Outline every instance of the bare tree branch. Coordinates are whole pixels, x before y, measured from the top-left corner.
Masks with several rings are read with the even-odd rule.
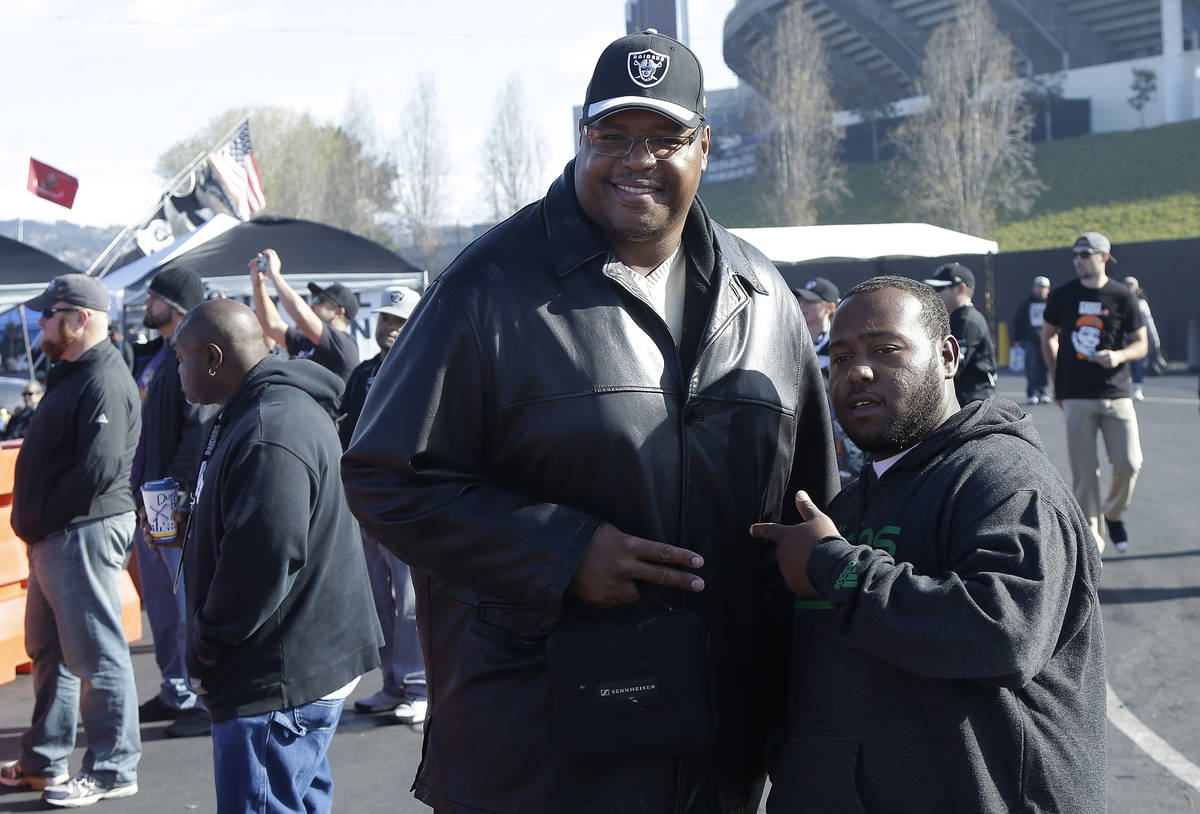
[[[1033,124],[1032,115],[1022,98],[1023,88],[1011,66],[1013,48],[998,27],[986,0],[958,0],[956,19],[938,26],[928,41],[919,84],[929,99],[925,107],[898,128],[894,137],[901,155],[894,178],[919,214],[936,223],[974,234],[986,234],[995,226],[998,211],[1025,213],[1043,186],[1037,181],[1032,146],[1027,139]]]
[[[440,223],[445,201],[443,196],[448,169],[448,160],[444,147],[443,134],[445,130],[441,120],[435,81],[431,74],[421,74],[406,109],[398,142],[397,162],[399,171],[399,209],[403,223],[411,233],[416,253],[422,264],[427,264],[436,246],[435,228]]]
[[[484,173],[488,180],[488,196],[493,220],[498,221],[507,217],[528,203],[540,197],[542,191],[539,187],[544,161],[544,146],[541,134],[536,132],[528,111],[523,85],[516,74],[510,77],[496,100],[494,118],[483,140]]]
[[[762,99],[755,107],[754,117],[764,137],[758,146],[762,212],[778,225],[805,225],[815,222],[818,202],[833,201],[846,192],[837,152],[842,133],[831,121],[835,108],[831,95],[824,48],[817,27],[798,1],[781,10],[775,28],[753,51],[755,85]]]

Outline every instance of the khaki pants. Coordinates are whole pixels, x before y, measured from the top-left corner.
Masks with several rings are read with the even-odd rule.
[[[1068,453],[1072,474],[1073,493],[1088,519],[1100,550],[1105,548],[1104,519],[1121,520],[1131,502],[1135,484],[1143,462],[1136,415],[1131,398],[1114,399],[1065,399],[1062,403],[1066,421]],[[1096,442],[1097,430],[1101,434],[1112,469],[1112,476],[1107,498],[1101,501],[1100,466]]]

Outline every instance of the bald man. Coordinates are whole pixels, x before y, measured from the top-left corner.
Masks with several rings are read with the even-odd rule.
[[[183,389],[190,402],[222,405],[200,465],[184,560],[188,624],[187,672],[212,713],[213,758],[219,812],[246,812],[254,800],[267,800],[266,810],[329,812],[333,805],[332,777],[326,753],[346,699],[364,673],[378,666],[381,640],[357,527],[341,494],[339,438],[316,399],[336,399],[342,392],[342,379],[312,361],[268,358],[263,332],[252,310],[233,300],[208,300],[187,314],[176,331],[176,346]]]

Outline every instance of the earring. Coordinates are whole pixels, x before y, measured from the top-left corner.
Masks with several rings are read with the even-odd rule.
[[[216,369],[210,368],[208,371],[208,375],[211,377],[215,377],[216,373]]]

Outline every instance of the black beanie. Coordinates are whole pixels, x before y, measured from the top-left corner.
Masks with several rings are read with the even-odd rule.
[[[180,267],[165,270],[157,274],[149,284],[148,289],[177,310],[186,313],[203,301],[203,285],[199,276],[190,269]]]

